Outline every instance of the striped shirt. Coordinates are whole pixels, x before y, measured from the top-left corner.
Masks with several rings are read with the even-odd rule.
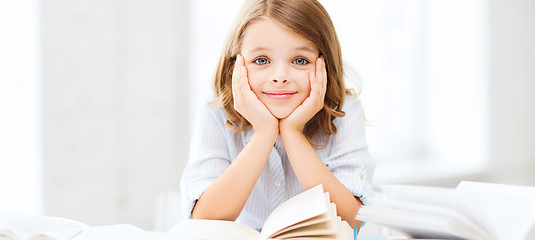
[[[186,217],[191,218],[191,213],[194,205],[204,191],[225,171],[251,138],[254,132],[252,128],[246,131],[237,132],[226,128],[227,116],[222,108],[211,108],[205,105],[200,111],[191,143],[189,161],[182,176],[181,187],[181,193]],[[330,138],[326,148],[316,149],[318,155],[333,174],[348,189],[366,205],[372,194],[372,182],[375,165],[374,160],[368,152],[365,137],[365,132],[363,112],[360,100],[348,97],[344,106],[345,116],[334,120],[337,130],[337,134],[329,136],[317,136],[313,138],[313,142],[323,143],[325,139]],[[280,204],[303,191],[289,161],[283,145],[279,137],[270,153],[269,158],[245,205],[236,221],[247,225],[255,229],[260,230],[269,214]]]

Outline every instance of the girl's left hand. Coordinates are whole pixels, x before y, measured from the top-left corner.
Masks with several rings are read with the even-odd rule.
[[[310,88],[311,88],[310,94],[301,105],[296,108],[288,117],[280,120],[280,134],[291,131],[302,133],[305,125],[312,117],[324,107],[324,101],[327,84],[327,74],[323,56],[316,59],[315,67],[315,71],[309,73]]]

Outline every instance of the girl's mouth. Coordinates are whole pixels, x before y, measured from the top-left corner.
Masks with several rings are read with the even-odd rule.
[[[270,99],[275,100],[281,101],[290,99],[291,97],[297,93],[298,92],[290,91],[272,91],[268,92],[264,92],[264,94],[270,98]]]

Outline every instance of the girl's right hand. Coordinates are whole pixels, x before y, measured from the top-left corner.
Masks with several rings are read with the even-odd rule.
[[[232,88],[235,110],[243,116],[253,127],[256,133],[270,134],[276,140],[279,133],[279,122],[277,118],[271,114],[271,113],[267,108],[258,98],[255,93],[251,90],[243,57],[238,53],[235,63],[232,76]]]

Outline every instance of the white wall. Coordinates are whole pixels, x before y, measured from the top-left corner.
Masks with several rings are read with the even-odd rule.
[[[535,50],[535,1],[529,0],[502,1],[493,0],[490,4],[490,94],[490,156],[491,164],[489,180],[499,182],[535,185]]]
[[[119,223],[128,223],[147,228],[152,228],[156,195],[167,190],[178,190],[180,178],[187,156],[189,120],[187,116],[189,95],[188,58],[188,1],[163,0],[157,1],[96,0],[84,1],[43,0],[42,5],[43,122],[45,214],[71,218],[93,225]]]

